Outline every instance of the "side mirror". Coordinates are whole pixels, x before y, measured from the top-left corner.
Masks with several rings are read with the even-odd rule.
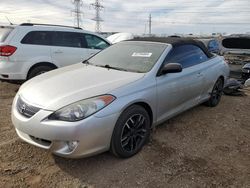
[[[169,64],[165,64],[161,71],[161,75],[163,75],[169,73],[175,73],[182,72],[182,68],[183,69],[181,64],[177,63],[167,63]]]

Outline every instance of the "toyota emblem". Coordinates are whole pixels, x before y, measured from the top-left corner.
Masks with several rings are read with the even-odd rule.
[[[21,108],[21,113],[24,113],[26,109],[26,105],[24,103]]]

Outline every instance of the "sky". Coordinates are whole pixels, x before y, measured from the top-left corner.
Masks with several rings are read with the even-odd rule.
[[[243,33],[250,32],[250,0],[137,0],[99,0],[104,7],[101,12],[101,16],[103,20],[101,24],[102,31],[109,32],[128,32],[138,34],[148,33],[149,29],[149,13],[152,17],[152,33],[157,34],[178,34],[185,33],[202,34],[217,33],[217,32],[230,34],[235,33]],[[14,24],[18,24],[26,22],[45,23],[68,25],[72,26],[76,24],[72,10],[74,9],[73,0],[7,0],[9,1],[0,0],[0,24],[4,24],[8,23],[6,17]],[[96,0],[83,0],[82,11],[83,12],[81,25],[84,29],[94,31],[95,29],[95,22],[92,20],[95,16],[95,10],[91,5]]]

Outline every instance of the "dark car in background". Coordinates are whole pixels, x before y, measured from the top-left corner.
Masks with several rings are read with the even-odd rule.
[[[240,35],[236,36],[232,36],[226,37],[221,40],[221,54],[233,54],[246,55],[250,55],[250,36],[244,35]]]
[[[212,38],[208,39],[199,39],[207,48],[209,52],[219,54],[220,52],[220,44],[219,40],[218,40],[214,38],[210,39]]]

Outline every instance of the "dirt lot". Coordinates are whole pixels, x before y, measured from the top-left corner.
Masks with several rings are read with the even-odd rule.
[[[12,100],[18,87],[17,85],[0,82],[0,187],[87,187],[246,187],[250,187],[250,100],[250,96],[238,97],[234,97],[224,96],[219,106],[215,108],[209,108],[201,105],[186,112],[158,127],[152,135],[151,141],[139,154],[132,158],[126,160],[118,159],[108,153],[103,154],[89,158],[77,160],[70,160],[57,157],[44,150],[25,143],[18,139],[10,119],[10,111]]]

